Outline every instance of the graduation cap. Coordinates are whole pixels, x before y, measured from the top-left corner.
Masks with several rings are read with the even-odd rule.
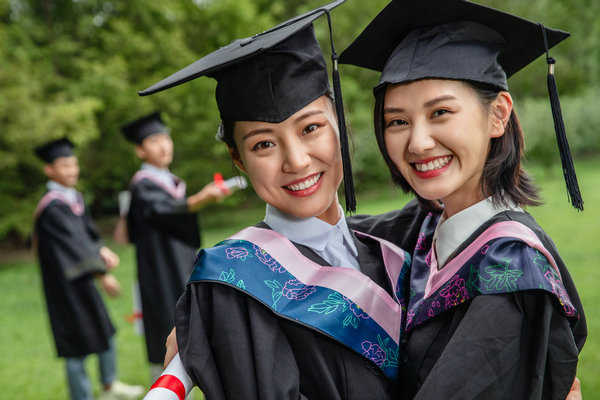
[[[35,147],[34,151],[38,157],[47,163],[52,163],[56,158],[63,157],[68,157],[74,155],[73,151],[74,145],[70,140],[66,138],[54,140],[39,146]]]
[[[502,90],[508,90],[507,79],[545,53],[549,68],[547,81],[558,144],[569,197],[574,207],[583,210],[583,204],[576,177],[563,123],[554,75],[555,60],[548,55],[548,50],[568,37],[569,33],[542,25],[493,8],[462,0],[392,0],[371,22],[355,40],[340,56],[340,63],[350,64],[382,72],[380,80],[374,91],[384,90],[386,85],[410,82],[427,78],[455,79],[487,84]]]
[[[278,123],[283,121],[330,90],[326,63],[314,33],[312,22],[323,15],[327,15],[331,36],[331,22],[329,12],[346,0],[338,0],[284,22],[273,28],[253,36],[238,40],[209,54],[159,82],[138,93],[143,96],[155,93],[181,84],[202,76],[212,77],[217,80],[216,97],[221,119],[228,122],[241,121],[260,121]],[[344,171],[344,181],[347,211],[355,211],[355,204],[353,183],[342,98],[337,67],[337,56],[331,38],[333,69],[332,76],[336,110],[338,118]]]
[[[121,127],[121,130],[126,139],[137,144],[141,144],[146,137],[159,133],[165,134],[169,134],[169,129],[164,125],[159,113],[158,111],[139,118]]]

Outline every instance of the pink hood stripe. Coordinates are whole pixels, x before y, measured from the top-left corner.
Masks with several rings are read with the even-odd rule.
[[[79,198],[80,201],[76,203],[70,203],[64,195],[57,191],[48,191],[42,198],[39,202],[34,213],[34,219],[38,218],[49,204],[54,200],[58,200],[63,202],[68,205],[73,213],[77,216],[83,215],[85,209],[83,202],[81,198]]]
[[[160,187],[174,198],[179,199],[184,199],[186,192],[186,186],[185,182],[181,180],[174,175],[171,175],[176,183],[172,187],[167,185],[156,177],[153,173],[146,170],[138,170],[134,175],[131,180],[132,185],[144,179],[148,179]]]
[[[400,329],[402,312],[400,306],[386,292],[369,278],[357,270],[341,267],[323,267],[302,255],[299,251],[287,238],[276,232],[268,229],[249,227],[233,235],[230,239],[244,240],[254,243],[266,251],[292,274],[296,278],[304,284],[326,287],[336,291],[354,302],[372,318],[398,343],[400,336]]]
[[[435,252],[431,252],[431,260],[430,273],[425,290],[424,298],[428,298],[453,277],[462,266],[489,241],[501,237],[510,237],[522,240],[529,246],[537,250],[545,256],[560,278],[560,272],[555,260],[547,249],[543,245],[533,231],[521,223],[513,221],[504,221],[493,225],[485,231],[463,251],[457,256],[449,262],[440,270],[438,270],[437,260],[435,256]]]

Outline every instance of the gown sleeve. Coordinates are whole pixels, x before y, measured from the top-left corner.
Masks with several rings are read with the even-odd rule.
[[[87,214],[81,217],[75,216],[66,204],[56,202],[46,208],[40,217],[38,225],[38,235],[48,242],[52,242],[53,246],[48,246],[54,253],[55,258],[60,266],[67,280],[72,280],[93,273],[103,273],[107,271],[98,251],[102,245],[98,233]]]
[[[459,307],[443,321],[438,321],[438,329],[431,327],[423,332],[415,331],[413,346],[426,346],[431,336],[444,336],[444,331],[454,331],[441,343],[434,343],[428,351],[436,353],[435,346],[444,347],[436,361],[424,358],[421,366],[427,370],[427,363],[434,363],[430,373],[426,377],[415,398],[420,399],[442,398],[451,399],[565,399],[575,376],[579,352],[568,321],[563,314],[550,294],[540,291],[528,291],[510,294],[477,296],[469,303]]]
[[[134,219],[144,221],[151,224],[161,231],[188,241],[190,236],[198,236],[197,213],[189,213],[186,198],[180,199],[174,198],[157,185],[147,179],[143,179],[132,187],[132,201],[130,213],[135,215]],[[135,233],[135,227],[130,226],[130,233]]]
[[[307,399],[300,391],[300,373],[291,347],[275,316],[264,310],[264,306],[249,297],[237,294],[235,290],[220,284],[190,284],[178,302],[176,314],[177,339],[180,355],[189,375],[205,394],[207,400],[238,399],[276,400],[287,399]]]

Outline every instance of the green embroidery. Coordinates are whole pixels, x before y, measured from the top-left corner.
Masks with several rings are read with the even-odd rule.
[[[272,298],[273,302],[272,306],[273,310],[277,310],[277,303],[281,297],[282,295],[282,286],[280,282],[276,280],[268,281],[269,280],[263,282],[268,286],[268,287],[272,289]]]
[[[235,271],[234,269],[230,269],[229,272],[224,272],[226,271],[221,272],[219,279],[222,281],[229,283],[231,283],[234,281],[235,277]]]
[[[477,292],[481,293],[481,291],[478,285],[479,282],[481,278],[480,277],[479,271],[475,265],[471,265],[468,279],[466,283],[466,286],[469,293],[472,293]]]
[[[329,294],[326,300],[320,303],[313,304],[309,307],[308,311],[323,314],[329,314],[335,312],[341,305],[343,313],[349,305],[338,292]]]
[[[499,264],[485,267],[485,272],[491,277],[487,280],[480,276],[480,279],[485,282],[486,289],[489,291],[510,292],[514,292],[518,290],[516,282],[523,275],[523,271],[516,269],[510,269],[510,262],[513,260],[503,258],[506,264],[502,265]]]

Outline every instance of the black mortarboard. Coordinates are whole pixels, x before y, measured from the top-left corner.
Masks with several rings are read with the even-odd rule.
[[[327,14],[331,36],[331,25],[328,12],[346,0],[338,0],[291,19],[271,29],[251,37],[236,40],[227,46],[221,48],[146,89],[138,93],[142,96],[152,94],[178,85],[202,76],[212,77],[217,80],[216,97],[221,119],[228,122],[239,121],[261,121],[279,123],[330,90],[326,64],[320,47],[315,37],[312,22],[323,15]],[[351,169],[337,64],[337,59],[332,40],[333,85],[340,132],[340,138],[344,167],[344,180],[346,192],[346,209],[354,212],[355,204]]]
[[[160,116],[160,112],[154,112],[154,113],[141,117],[121,127],[121,130],[126,139],[137,144],[141,144],[144,139],[153,134],[160,133],[168,134],[169,132],[168,128],[164,125]]]
[[[488,84],[502,90],[508,90],[507,79],[546,52],[549,67],[548,86],[563,169],[571,202],[576,208],[583,209],[583,203],[579,190],[562,119],[553,71],[555,60],[548,56],[548,50],[569,36],[568,32],[547,28],[542,25],[493,8],[462,0],[392,0],[371,22],[355,40],[340,56],[340,63],[350,64],[383,72],[375,92],[389,84],[409,82],[426,78],[456,79]]]
[[[34,149],[36,155],[46,163],[52,163],[56,158],[63,157],[68,157],[73,155],[73,151],[74,145],[70,140],[66,138],[61,138],[63,139],[58,139],[39,146]]]

